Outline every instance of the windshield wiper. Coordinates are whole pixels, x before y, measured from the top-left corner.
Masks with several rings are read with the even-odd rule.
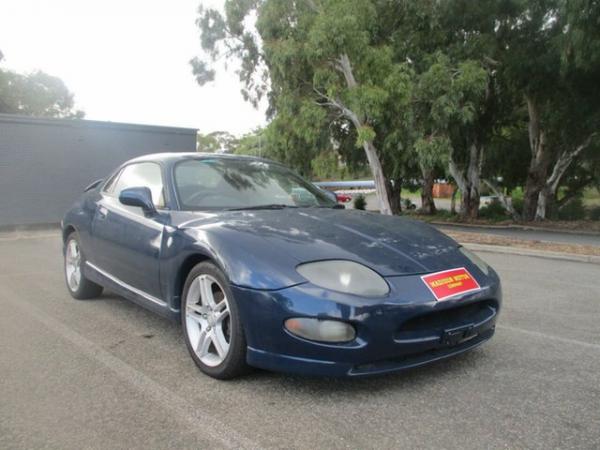
[[[227,211],[231,211],[252,210],[275,210],[287,208],[297,208],[297,206],[282,204],[265,204],[263,205],[258,205],[241,207],[231,208],[227,209]]]

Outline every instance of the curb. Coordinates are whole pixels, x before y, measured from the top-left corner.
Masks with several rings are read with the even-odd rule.
[[[554,252],[514,247],[481,244],[469,243],[460,243],[470,250],[477,251],[495,253],[509,254],[521,256],[530,256],[543,258],[596,264],[600,264],[600,256],[592,255],[583,255],[568,253]]]
[[[583,235],[594,236],[600,236],[600,232],[581,230],[559,229],[555,228],[541,227],[514,224],[504,225],[486,225],[482,224],[460,223],[435,221],[427,222],[434,226],[460,227],[481,229],[484,230],[488,229],[493,230],[509,230],[532,231],[538,231],[561,234]]]

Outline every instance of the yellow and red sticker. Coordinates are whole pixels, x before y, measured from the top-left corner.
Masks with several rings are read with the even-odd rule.
[[[463,267],[442,271],[422,276],[420,277],[438,301],[443,301],[456,295],[481,290],[480,286],[473,276]]]

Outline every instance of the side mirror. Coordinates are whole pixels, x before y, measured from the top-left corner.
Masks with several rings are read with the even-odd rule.
[[[124,205],[137,207],[141,207],[145,214],[152,214],[156,212],[156,209],[152,200],[152,195],[150,189],[146,187],[134,187],[128,188],[122,190],[119,196],[119,201]]]

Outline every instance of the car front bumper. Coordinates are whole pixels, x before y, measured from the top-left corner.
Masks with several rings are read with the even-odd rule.
[[[418,275],[387,278],[391,291],[384,299],[367,299],[345,294],[332,292],[307,283],[275,291],[263,291],[233,286],[234,295],[241,310],[248,347],[247,362],[253,366],[271,370],[308,375],[335,376],[363,376],[392,372],[419,366],[455,355],[479,346],[493,336],[501,302],[500,280],[493,274],[480,279],[481,291],[437,302]],[[284,328],[284,320],[293,317],[308,317],[344,321],[352,324],[356,331],[356,338],[350,342],[335,344],[312,341],[293,335]]]

